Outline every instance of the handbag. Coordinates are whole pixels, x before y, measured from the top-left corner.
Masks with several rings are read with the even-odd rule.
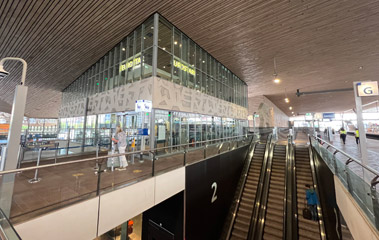
[[[305,201],[305,206],[302,211],[303,217],[305,219],[312,220],[312,214],[306,202],[306,198]]]

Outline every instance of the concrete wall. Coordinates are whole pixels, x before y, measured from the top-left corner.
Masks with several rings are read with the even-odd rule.
[[[263,96],[256,96],[248,98],[248,114],[253,116],[254,112],[259,115],[259,118],[256,118],[256,127],[288,127],[289,117],[267,98]],[[253,121],[249,121],[249,126],[253,128]]]
[[[88,115],[128,111],[135,111],[135,100],[151,100],[153,103],[153,108],[176,111],[204,114],[212,116],[226,117],[240,119],[247,119],[247,109],[238,105],[219,99],[197,91],[159,78],[152,77],[137,82],[125,85],[100,93],[93,95],[88,98]],[[84,116],[86,102],[84,98],[70,103],[61,107],[59,117],[71,117]]]

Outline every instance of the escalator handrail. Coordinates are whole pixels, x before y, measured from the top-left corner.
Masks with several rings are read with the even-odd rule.
[[[287,144],[286,149],[287,149],[286,156],[286,164],[285,187],[285,194],[283,214],[284,218],[283,227],[283,239],[294,240],[298,239],[297,203],[296,175],[295,168],[294,146],[293,141],[293,136],[289,135]]]
[[[292,186],[293,188],[292,181],[292,173],[293,175],[292,168],[292,152],[291,135],[288,135],[287,143],[286,148],[286,161],[285,182],[285,193],[284,200],[283,215],[284,219],[283,224],[283,239],[293,239],[292,226]]]
[[[262,193],[263,193],[264,181],[266,173],[267,166],[267,162],[269,158],[270,150],[272,143],[272,134],[270,134],[267,138],[264,157],[261,168],[261,171],[257,188],[256,197],[255,197],[253,213],[251,218],[250,221],[248,237],[247,239],[252,240],[253,240],[256,233],[259,217],[259,209],[260,209]]]
[[[265,157],[266,163],[264,168],[265,170],[264,178],[262,180],[262,186],[261,193],[259,197],[260,201],[258,206],[257,205],[254,207],[258,207],[258,214],[256,225],[255,229],[252,235],[249,234],[249,240],[260,240],[263,238],[263,234],[266,212],[267,208],[267,204],[269,189],[271,175],[272,169],[273,154],[274,150],[276,144],[275,143],[271,141],[271,142],[268,148],[268,154],[266,159]]]
[[[254,139],[252,139],[246,158],[247,164],[246,164],[242,174],[241,173],[242,178],[240,191],[239,191],[237,199],[237,203],[233,211],[232,216],[226,237],[226,239],[229,239],[231,234],[234,223],[239,206],[241,202],[241,198],[243,193],[244,188],[247,178],[251,163],[252,163],[252,158],[254,157],[254,153],[256,146],[258,143],[258,141],[255,141],[254,143]]]
[[[325,225],[324,223],[322,211],[320,197],[320,193],[318,187],[318,183],[317,176],[315,168],[314,156],[313,155],[312,146],[311,141],[309,145],[309,150],[310,164],[312,176],[313,184],[315,190],[318,198],[319,198],[319,203],[320,203],[317,207],[317,211],[319,219],[319,223],[320,233],[321,240],[325,240],[327,239],[326,234]]]
[[[292,184],[291,182],[292,189],[291,194],[292,192],[292,209],[291,213],[292,219],[292,234],[291,239],[295,240],[299,238],[298,235],[298,215],[297,196],[297,186],[296,173],[295,154],[295,144],[293,140],[293,136],[292,135],[290,144],[291,150],[291,155],[292,179]]]

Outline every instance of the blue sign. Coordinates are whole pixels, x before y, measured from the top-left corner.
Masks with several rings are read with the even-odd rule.
[[[140,135],[149,135],[148,132],[148,128],[145,128],[141,129],[143,128],[138,128],[137,130],[137,134]]]
[[[335,117],[335,113],[323,113],[323,118],[326,119],[334,119]]]

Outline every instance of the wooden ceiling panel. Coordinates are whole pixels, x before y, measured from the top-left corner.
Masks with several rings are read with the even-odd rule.
[[[297,89],[304,91],[334,89],[352,87],[352,81],[376,80],[378,69],[379,55],[375,49],[379,49],[379,2],[372,0],[319,1],[303,0],[279,1],[274,0],[244,1],[138,1],[129,2],[120,0],[97,1],[93,0],[83,1],[35,0],[2,0],[0,4],[0,58],[8,56],[22,57],[29,63],[26,84],[29,88],[26,115],[34,117],[57,117],[61,99],[61,91],[154,12],[158,11],[165,17],[231,70],[248,83],[250,96],[265,95],[287,113],[291,114],[286,105],[282,103],[285,89],[296,112],[345,110],[353,107],[354,101],[351,94],[327,94],[303,96],[299,98],[293,96]],[[19,81],[21,69],[18,63],[8,63],[5,68],[12,74],[0,82],[0,105],[12,104],[14,89]],[[282,81],[278,86],[273,83],[273,57],[277,59],[277,71]]]

